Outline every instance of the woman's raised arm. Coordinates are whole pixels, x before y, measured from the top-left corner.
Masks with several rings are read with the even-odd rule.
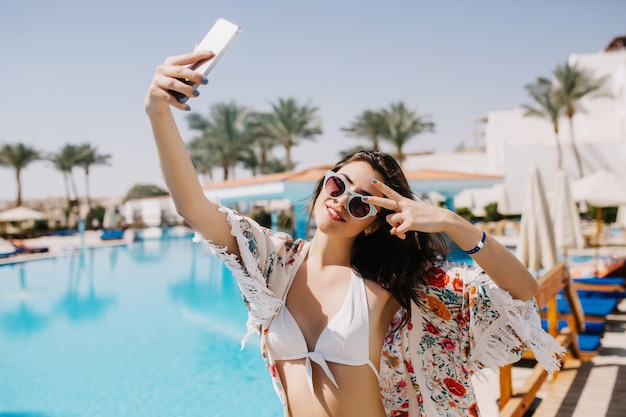
[[[171,106],[185,111],[190,109],[189,104],[178,102],[168,90],[177,91],[190,98],[198,97],[199,93],[194,87],[180,80],[188,79],[194,84],[203,85],[208,82],[202,74],[188,68],[187,66],[198,61],[213,58],[213,53],[201,51],[167,58],[165,62],[157,67],[144,102],[145,110],[149,118],[158,152],[161,169],[167,187],[171,194],[178,213],[204,238],[219,246],[226,247],[230,253],[239,254],[235,239],[232,235],[225,214],[219,211],[219,205],[206,198],[172,113]]]
[[[404,240],[406,232],[413,230],[428,233],[441,232],[445,233],[462,249],[472,251],[471,256],[477,263],[499,287],[509,292],[513,298],[526,301],[534,296],[538,290],[538,285],[535,279],[511,251],[506,248],[495,239],[486,235],[479,229],[455,213],[447,209],[433,206],[417,201],[403,197],[385,184],[375,181],[375,184],[387,198],[372,196],[366,198],[368,202],[388,209],[395,212],[388,215],[386,220],[392,226],[391,233]]]

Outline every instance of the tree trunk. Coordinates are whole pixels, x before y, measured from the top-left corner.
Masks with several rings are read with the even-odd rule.
[[[577,165],[578,170],[579,178],[583,178],[583,169],[581,160],[579,152],[576,144],[575,139],[573,124],[573,114],[568,114],[570,129],[572,149],[573,150]]]
[[[555,139],[556,143],[557,153],[557,167],[559,171],[562,170],[562,149],[560,143],[558,125],[555,125],[554,128]]]
[[[287,172],[291,171],[291,141],[289,138],[285,143],[285,171]]]
[[[17,195],[16,206],[18,207],[22,205],[22,195],[21,174],[21,170],[17,169],[16,169],[15,173],[16,177],[17,189]]]
[[[79,198],[75,179],[74,179],[72,171],[70,170],[68,173],[68,174],[74,195],[76,202],[78,203]]]
[[[398,146],[397,147],[397,155],[396,157],[397,161],[401,168],[402,168],[405,157],[402,150],[402,146],[400,145]]]
[[[260,153],[260,170],[261,174],[267,174],[267,151],[266,153],[263,149]]]
[[[90,213],[92,209],[91,199],[90,196],[89,177],[89,170],[85,168],[85,196],[86,200],[89,210]]]
[[[71,204],[72,200],[70,190],[69,184],[68,173],[65,171],[63,171],[64,184],[65,188],[68,205],[68,211],[71,210]]]

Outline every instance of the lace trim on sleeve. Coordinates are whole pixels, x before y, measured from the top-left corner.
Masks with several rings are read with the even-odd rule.
[[[493,308],[501,314],[483,333],[471,352],[470,361],[473,368],[480,364],[497,372],[500,366],[511,363],[511,353],[527,347],[531,349],[537,361],[551,374],[560,368],[560,362],[559,357],[564,355],[566,351],[554,338],[542,329],[540,316],[534,298],[526,302],[519,300],[513,299],[508,292],[500,288],[484,274],[479,273],[477,277],[473,278],[471,284],[483,286]]]
[[[282,303],[267,286],[266,279],[259,270],[258,261],[250,250],[250,236],[245,236],[240,223],[245,222],[249,224],[243,217],[232,210],[221,206],[220,211],[226,214],[228,222],[231,227],[231,233],[236,239],[242,259],[242,263],[239,262],[237,256],[227,252],[227,248],[215,245],[209,240],[205,239],[197,233],[193,237],[193,242],[203,242],[211,251],[215,255],[222,260],[231,271],[238,284],[248,311],[247,332],[241,343],[243,348],[251,334],[259,332],[260,326],[267,323],[278,311]],[[265,241],[258,236],[254,236],[258,245],[266,245]]]

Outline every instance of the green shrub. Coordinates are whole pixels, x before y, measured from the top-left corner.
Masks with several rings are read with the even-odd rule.
[[[259,209],[259,210],[253,213],[252,213],[250,217],[262,226],[269,228],[272,228],[271,213],[263,209]]]
[[[468,207],[460,207],[455,209],[456,213],[462,217],[469,221],[475,220],[477,218]]]
[[[485,216],[485,221],[489,222],[494,221],[498,221],[503,219],[503,217],[498,211],[497,203],[490,203],[484,207],[486,213]]]

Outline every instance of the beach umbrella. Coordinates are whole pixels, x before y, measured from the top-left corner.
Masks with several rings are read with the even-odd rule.
[[[625,180],[618,178],[618,176],[607,168],[602,168],[594,173],[579,179],[572,182],[571,188],[574,199],[578,202],[583,202],[598,207],[615,207],[626,203],[626,188],[624,185]]]
[[[554,227],[555,243],[558,251],[564,254],[567,249],[584,249],[585,243],[582,231],[580,216],[576,203],[572,195],[568,178],[566,174],[562,169],[557,173],[554,194],[550,207],[550,212]]]
[[[529,270],[536,274],[542,269],[547,270],[554,266],[557,260],[554,232],[543,184],[537,167],[532,165],[528,174],[525,187],[523,207],[521,217],[520,229],[516,251],[516,255]]]
[[[624,181],[619,179],[616,174],[606,168],[602,168],[594,173],[572,182],[572,193],[575,201],[585,203],[596,207],[596,221],[597,227],[595,241],[597,247],[602,229],[602,208],[607,207],[614,207],[626,204],[626,188],[624,185]]]
[[[17,207],[0,213],[0,222],[17,222],[37,220],[46,218],[44,214],[40,212],[23,206]]]

